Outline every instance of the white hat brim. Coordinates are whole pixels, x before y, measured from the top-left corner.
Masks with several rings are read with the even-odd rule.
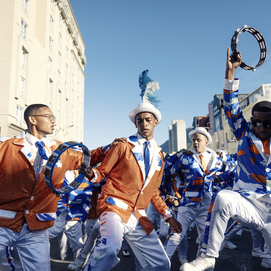
[[[202,134],[207,138],[208,142],[208,144],[211,144],[212,143],[212,139],[211,135],[205,128],[201,127],[196,127],[194,130],[190,131],[188,135],[191,141],[192,141],[192,138],[194,134],[198,133]]]
[[[129,117],[132,122],[135,123],[135,119],[136,115],[140,113],[147,112],[152,113],[158,121],[159,124],[161,120],[161,114],[159,110],[155,108],[152,104],[145,102],[140,104],[137,107],[129,113]]]

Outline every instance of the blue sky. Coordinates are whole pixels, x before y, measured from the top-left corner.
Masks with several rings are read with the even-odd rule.
[[[271,43],[271,0],[243,1],[238,0],[220,1],[209,0],[205,1],[163,0],[70,0],[73,11],[86,46],[85,54],[87,59],[87,64],[85,68],[85,100],[84,143],[91,149],[111,142],[116,137],[126,137],[137,132],[135,127],[128,117],[128,113],[142,101],[139,95],[138,77],[143,70],[148,69],[150,78],[159,82],[160,89],[157,93],[160,103],[159,108],[162,114],[162,121],[155,129],[154,137],[159,145],[163,144],[168,138],[168,127],[173,119],[182,119],[186,121],[186,126],[191,127],[194,116],[208,115],[208,105],[212,100],[214,95],[222,92],[227,49],[230,45],[231,38],[235,30],[245,25],[251,26],[259,30],[263,35],[268,47]],[[267,51],[267,61],[254,72],[238,69],[235,75],[241,79],[240,93],[250,93],[261,85],[271,83],[271,59]],[[242,52],[243,61],[250,65],[257,65],[260,53],[256,39],[250,33],[242,33],[239,37],[238,49]]]

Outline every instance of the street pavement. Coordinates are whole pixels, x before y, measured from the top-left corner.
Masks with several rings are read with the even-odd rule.
[[[236,246],[237,244],[237,249],[233,250],[225,249],[220,253],[220,257],[216,261],[215,271],[262,271],[271,270],[271,269],[261,268],[261,259],[252,257],[252,242],[251,235],[249,230],[244,230],[241,236],[235,235],[231,240]],[[57,239],[51,240],[51,271],[66,271],[68,264],[72,262],[72,253],[70,249],[68,251],[68,257],[67,261],[60,261]],[[135,267],[133,255],[130,249],[131,256],[125,258],[120,252],[119,255],[120,261],[118,265],[113,268],[112,271],[135,271]],[[197,246],[195,242],[197,236],[196,229],[195,226],[189,234],[191,238],[189,242],[188,259],[189,262],[195,259],[197,250]],[[179,271],[180,265],[178,260],[177,253],[175,253],[171,260],[172,264],[171,271]]]

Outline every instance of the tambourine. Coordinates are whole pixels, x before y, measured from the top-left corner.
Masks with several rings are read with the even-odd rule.
[[[256,29],[252,27],[247,27],[249,26],[245,25],[240,29],[237,29],[234,34],[231,40],[231,48],[233,57],[235,57],[236,58],[238,53],[237,50],[238,36],[243,32],[248,32],[252,34],[256,39],[258,42],[260,49],[260,59],[257,65],[255,66],[250,66],[243,62],[241,63],[240,67],[246,70],[252,70],[254,71],[263,64],[266,58],[267,52],[266,42],[265,41],[261,33]]]
[[[58,194],[65,194],[70,192],[77,188],[82,182],[85,176],[84,174],[80,173],[77,178],[75,178],[72,182],[61,188],[55,188],[52,180],[53,172],[57,162],[59,161],[60,157],[67,149],[76,147],[81,147],[82,150],[84,154],[84,163],[88,166],[89,166],[91,157],[88,148],[84,145],[80,143],[74,141],[70,141],[62,144],[58,146],[58,148],[52,153],[47,162],[45,166],[44,174],[44,178],[46,183],[48,187]]]

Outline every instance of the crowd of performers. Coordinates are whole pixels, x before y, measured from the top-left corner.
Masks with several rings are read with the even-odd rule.
[[[172,256],[177,249],[180,263],[180,270],[189,271],[214,270],[216,259],[223,248],[233,249],[237,247],[230,241],[232,236],[246,227],[250,229],[253,242],[252,256],[262,258],[262,267],[271,268],[271,221],[270,217],[271,161],[270,149],[271,127],[271,102],[262,100],[254,105],[250,122],[245,120],[238,102],[238,94],[239,80],[234,78],[235,70],[241,63],[241,54],[235,60],[230,56],[228,48],[225,80],[224,85],[224,109],[230,126],[238,142],[237,153],[229,154],[225,151],[214,151],[206,146],[212,142],[212,137],[205,128],[197,127],[188,134],[193,146],[193,151],[184,150],[165,158],[153,137],[155,128],[161,120],[161,112],[150,103],[144,92],[156,86],[144,70],[139,80],[143,101],[129,113],[129,118],[137,129],[137,133],[127,138],[116,139],[110,144],[91,151],[91,165],[87,166],[83,160],[83,152],[79,149],[68,149],[61,157],[53,177],[56,184],[64,186],[74,180],[80,173],[85,175],[84,181],[73,191],[62,195],[55,194],[44,182],[44,167],[49,156],[61,143],[47,136],[53,133],[55,118],[50,108],[41,104],[30,105],[26,110],[24,116],[28,129],[15,138],[3,139],[0,146],[0,271],[16,270],[33,271],[40,269],[50,271],[50,239],[57,237],[59,241],[61,259],[65,260],[67,256],[67,242],[73,253],[73,262],[68,266],[68,270],[110,270],[119,263],[118,254],[121,250],[124,256],[130,256],[128,246],[133,251],[136,270],[170,270]],[[188,233],[192,225],[196,225],[198,236],[197,241],[198,247],[197,258],[191,262],[187,262],[188,242]]]

